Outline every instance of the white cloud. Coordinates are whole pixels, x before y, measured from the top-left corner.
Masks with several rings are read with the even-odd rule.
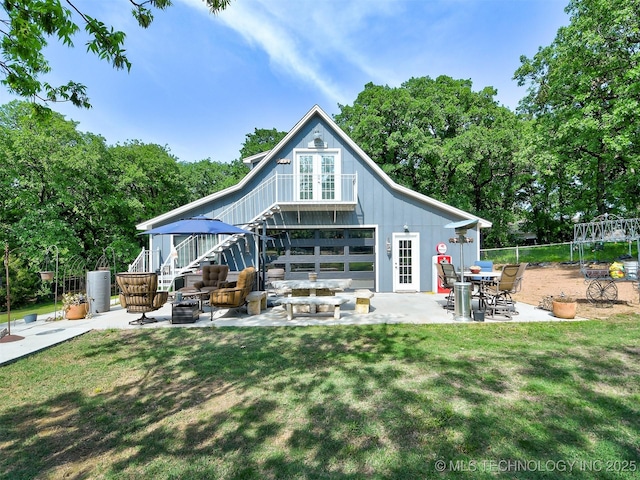
[[[341,84],[340,78],[331,77],[335,69],[329,67],[336,61],[341,62],[340,70],[351,70],[373,81],[385,81],[394,76],[394,72],[371,61],[366,38],[370,33],[367,24],[373,17],[376,21],[384,21],[384,17],[401,14],[402,3],[377,0],[327,1],[310,2],[292,1],[254,0],[233,2],[227,9],[218,15],[217,20],[237,32],[248,44],[264,51],[270,60],[273,69],[279,73],[285,72],[293,77],[303,80],[318,89],[332,102],[347,103],[352,100],[351,92],[347,93],[348,87]],[[187,4],[206,12],[206,8],[202,0],[182,0]]]

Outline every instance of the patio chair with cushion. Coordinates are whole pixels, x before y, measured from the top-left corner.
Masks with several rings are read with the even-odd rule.
[[[518,275],[520,268],[520,264],[508,264],[503,267],[500,277],[496,283],[487,285],[483,290],[483,294],[487,300],[487,309],[492,317],[497,314],[503,315],[510,319],[515,312],[515,303],[511,295],[516,292],[519,284]]]
[[[522,289],[522,284],[524,273],[528,265],[528,263],[520,263],[518,272],[516,276],[516,280],[517,284],[513,293],[517,293],[521,291]]]
[[[205,265],[202,269],[202,280],[194,283],[193,287],[203,292],[210,292],[219,288],[222,283],[226,281],[229,269],[228,265]]]
[[[153,318],[146,317],[145,313],[157,310],[163,306],[168,300],[168,292],[157,290],[158,282],[158,277],[156,273],[150,272],[124,272],[116,274],[116,281],[121,291],[119,295],[121,306],[126,309],[128,313],[142,313],[142,317],[131,321],[128,323],[135,326],[158,321]]]
[[[455,268],[453,264],[445,263],[438,263],[438,275],[441,280],[443,288],[450,290],[446,298],[447,302],[444,308],[449,309],[454,309],[454,283],[459,281]]]
[[[247,296],[252,291],[255,282],[256,272],[255,267],[247,267],[239,273],[238,277],[236,282],[225,282],[221,284],[221,288],[211,291],[209,303],[211,310],[211,318],[213,321],[213,307],[224,308],[237,308],[245,305]]]

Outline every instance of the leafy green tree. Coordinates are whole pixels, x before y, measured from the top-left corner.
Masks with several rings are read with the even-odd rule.
[[[640,187],[640,131],[637,120],[640,94],[640,0],[571,0],[566,10],[570,17],[570,25],[560,28],[552,44],[539,50],[533,58],[521,57],[521,65],[514,75],[520,85],[528,85],[528,93],[519,107],[534,118],[536,138],[544,140],[535,157],[540,161],[536,166],[541,192],[536,197],[553,194],[559,202],[554,212],[550,212],[556,221],[565,222],[564,237],[571,238],[570,219],[579,214],[587,220],[607,212],[627,216],[638,216]]]
[[[118,200],[119,204],[118,210],[122,218],[128,219],[125,223],[128,227],[134,229],[135,225],[144,220],[164,213],[185,203],[188,197],[187,189],[182,183],[183,178],[176,158],[169,153],[167,148],[154,144],[145,144],[135,139],[124,144],[110,147],[109,151],[114,164],[116,174],[115,187],[119,193]]]
[[[54,37],[65,45],[72,46],[74,37],[83,25],[87,37],[87,50],[108,61],[117,69],[131,69],[131,64],[126,55],[124,45],[126,34],[121,31],[117,31],[87,13],[80,10],[72,0],[1,0],[0,5],[0,23],[3,27],[0,31],[0,72],[4,77],[1,81],[11,92],[25,98],[38,98],[45,101],[71,101],[74,105],[88,108],[90,105],[85,86],[73,81],[61,86],[53,86],[38,79],[44,74],[48,73],[51,69],[44,52],[49,38]],[[154,16],[154,9],[164,10],[173,4],[171,0],[148,0],[140,1],[128,0],[133,7],[132,12],[140,27],[146,28],[152,23]],[[204,0],[214,14],[228,7],[231,0]]]
[[[63,254],[73,255],[82,251],[81,244],[66,220],[75,218],[81,206],[69,201],[69,193],[75,190],[86,174],[69,175],[68,168],[79,169],[78,158],[74,151],[85,139],[75,129],[75,123],[65,121],[61,115],[52,112],[44,114],[26,103],[12,102],[0,110],[0,124],[3,140],[0,146],[0,154],[6,162],[3,166],[2,173],[5,209],[2,214],[2,230],[5,241],[21,247],[23,253],[37,263],[39,253],[51,245],[65,245]]]
[[[163,147],[134,141],[112,147],[106,146],[103,137],[77,131],[76,124],[49,110],[44,111],[27,102],[12,102],[0,108],[0,207],[0,243],[8,242],[19,258],[16,265],[26,265],[32,278],[43,264],[46,249],[54,244],[59,250],[61,264],[75,257],[86,259],[88,269],[109,248],[121,267],[135,258],[144,240],[138,236],[135,225],[145,219],[161,214],[186,202],[189,197],[176,159]]]
[[[288,133],[271,129],[261,129],[255,128],[253,133],[247,134],[240,151],[240,158],[231,162],[217,162],[207,159],[192,163],[183,162],[179,163],[184,185],[187,187],[188,202],[193,201],[237,184],[249,171],[247,166],[243,163],[242,159],[268,151],[274,147]]]
[[[397,88],[367,84],[352,106],[340,106],[341,111],[334,119],[397,183],[490,220],[495,226],[484,236],[485,246],[497,246],[511,242],[511,226],[518,217],[518,204],[516,200],[527,165],[517,154],[520,148],[519,132],[522,127],[520,119],[505,107],[499,106],[494,99],[495,89],[488,87],[479,92],[473,92],[471,80],[456,80],[446,76],[440,76],[434,80],[428,77],[412,78]]]
[[[106,208],[99,202],[102,195],[108,198],[113,192],[109,189],[112,184],[103,173],[105,146],[102,137],[78,132],[75,123],[67,121],[60,115],[50,111],[44,112],[27,103],[13,102],[0,109],[0,157],[4,161],[0,169],[3,208],[0,214],[0,240],[9,244],[14,253],[15,278],[19,280],[12,295],[18,304],[24,301],[20,294],[35,295],[37,290],[37,271],[44,266],[47,251],[55,244],[61,261],[77,256],[87,259],[94,259],[101,253],[106,233],[111,226],[105,219]]]
[[[269,129],[261,129],[255,128],[253,133],[246,134],[246,137],[240,152],[241,159],[247,158],[251,156],[271,150],[274,147],[286,136],[287,132],[279,131],[275,128]]]
[[[237,160],[230,163],[220,162],[216,162],[206,159],[195,163],[182,162],[179,164],[183,185],[186,187],[187,193],[186,203],[193,201],[237,184],[246,174],[248,169],[241,161]]]

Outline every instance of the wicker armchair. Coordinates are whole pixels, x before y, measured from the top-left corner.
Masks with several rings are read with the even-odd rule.
[[[236,282],[231,282],[223,283],[221,288],[212,291],[210,295],[210,305],[213,314],[213,307],[226,308],[235,308],[243,306],[246,302],[246,296],[252,291],[255,282],[256,272],[255,267],[247,267],[239,273],[238,278]]]
[[[229,269],[228,265],[207,265],[202,267],[202,281],[194,283],[193,287],[203,292],[210,292],[219,288],[222,282],[226,281]]]
[[[134,325],[139,325],[156,322],[157,320],[153,318],[146,317],[145,313],[157,310],[163,306],[168,300],[168,292],[161,291],[157,291],[158,277],[156,273],[148,272],[125,272],[116,274],[116,280],[121,291],[119,295],[121,306],[126,309],[128,313],[142,313],[141,317],[135,320],[130,321],[129,324]]]

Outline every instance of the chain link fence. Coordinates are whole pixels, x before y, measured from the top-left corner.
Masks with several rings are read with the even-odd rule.
[[[496,264],[519,263],[523,262],[532,263],[554,262],[563,263],[577,263],[581,261],[588,263],[610,262],[628,257],[638,258],[638,251],[637,242],[595,242],[591,244],[582,245],[582,249],[584,258],[580,259],[580,254],[577,243],[571,242],[541,245],[519,246],[501,248],[485,249],[480,249],[480,260],[491,260]]]
[[[491,260],[496,264],[520,263],[523,262],[531,263],[552,262],[570,262],[579,261],[578,254],[573,242],[552,244],[508,247],[503,248],[481,249],[480,254],[481,260]]]

